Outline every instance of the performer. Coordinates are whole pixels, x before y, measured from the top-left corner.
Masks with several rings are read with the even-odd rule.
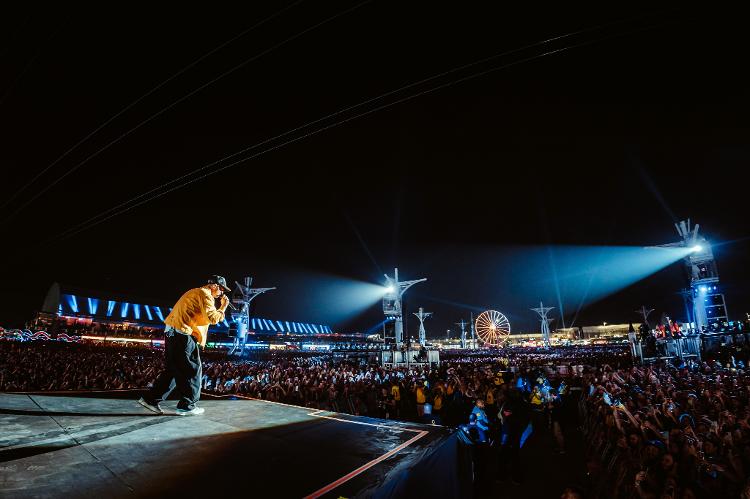
[[[192,289],[183,294],[165,320],[165,355],[166,369],[158,376],[149,392],[137,402],[158,415],[163,413],[159,403],[166,400],[175,387],[180,397],[176,411],[177,415],[197,415],[203,413],[205,409],[195,406],[200,397],[202,369],[198,345],[205,347],[209,325],[216,324],[224,319],[229,300],[225,293],[230,292],[224,277],[216,275],[209,278],[205,286]],[[215,298],[222,298],[218,310],[215,305]]]

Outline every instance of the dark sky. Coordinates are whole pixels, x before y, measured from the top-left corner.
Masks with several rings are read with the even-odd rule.
[[[601,10],[540,7],[527,11],[447,4],[372,1],[348,12],[352,2],[254,2],[252,11],[94,7],[8,12],[0,22],[0,130],[2,266],[0,276],[6,297],[0,306],[0,326],[23,322],[37,309],[53,281],[171,301],[215,271],[233,279],[253,274],[256,286],[279,286],[279,290],[257,302],[257,314],[300,321],[325,319],[325,306],[309,299],[319,293],[311,276],[326,275],[377,283],[397,264],[404,278],[430,277],[408,297],[407,307],[423,305],[435,313],[432,334],[442,334],[468,310],[445,302],[503,309],[524,329],[536,327],[532,314],[495,303],[498,288],[512,295],[511,284],[490,255],[523,245],[651,245],[677,240],[673,222],[690,216],[713,243],[733,241],[715,248],[731,316],[744,315],[750,298],[745,170],[750,160],[747,31],[738,12],[711,10]],[[677,266],[581,310],[578,324],[635,320],[632,310],[644,303],[663,311],[679,308],[680,271]],[[65,238],[59,235],[92,217],[189,172],[268,139],[268,144],[235,157],[271,150]],[[411,83],[484,59],[479,63],[401,91],[274,140],[279,134]],[[337,325],[360,330],[379,321],[379,307]],[[566,33],[572,36],[504,55],[497,55]],[[57,161],[91,132],[141,97],[135,104]],[[443,87],[357,118],[358,114],[438,87]],[[290,8],[241,36],[236,36],[286,6]],[[304,138],[304,134],[349,118],[355,118]],[[177,76],[183,68],[237,37]]]

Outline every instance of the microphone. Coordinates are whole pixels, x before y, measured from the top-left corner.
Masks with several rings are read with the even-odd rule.
[[[232,304],[231,299],[230,300],[228,296],[227,298],[227,302],[228,308],[229,308],[234,311],[237,311],[237,308]]]

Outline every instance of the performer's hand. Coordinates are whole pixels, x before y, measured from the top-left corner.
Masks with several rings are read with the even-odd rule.
[[[226,294],[222,294],[221,298],[220,299],[221,305],[220,305],[222,309],[226,309],[228,307],[229,299]]]

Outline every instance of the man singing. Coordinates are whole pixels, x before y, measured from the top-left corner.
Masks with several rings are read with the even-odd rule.
[[[164,322],[167,326],[165,330],[165,355],[166,369],[159,375],[150,391],[138,401],[142,406],[158,414],[164,413],[158,403],[166,399],[175,388],[180,396],[176,411],[177,415],[198,415],[203,413],[205,409],[195,406],[200,397],[202,369],[198,345],[205,347],[209,325],[214,325],[223,320],[230,299],[223,293],[232,291],[227,287],[225,277],[215,275],[210,277],[203,287],[191,289],[182,295]],[[215,307],[215,299],[221,297],[220,309]]]

